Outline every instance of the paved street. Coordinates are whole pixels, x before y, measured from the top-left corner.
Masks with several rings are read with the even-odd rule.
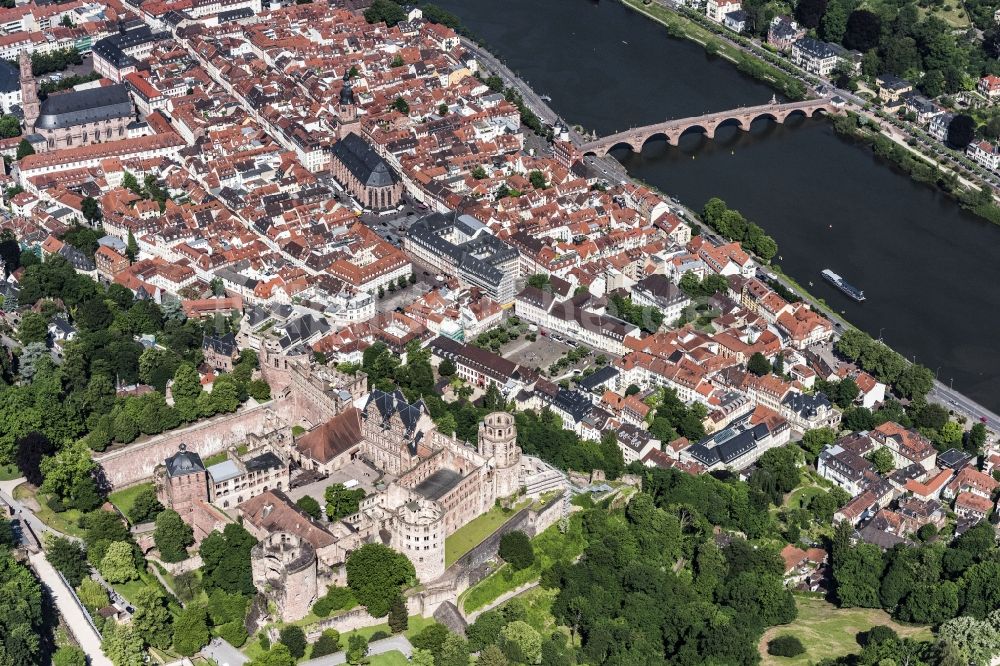
[[[242,652],[229,643],[220,638],[214,638],[209,645],[202,649],[201,654],[211,659],[219,666],[242,666],[250,661]]]
[[[477,60],[487,69],[501,78],[505,85],[517,90],[526,106],[545,124],[551,126],[555,124],[559,117],[541,97],[542,93],[538,93],[531,88],[530,83],[523,81],[492,54],[465,37],[461,37],[462,45],[476,56]],[[582,137],[572,127],[568,127],[573,140],[578,144],[582,141]]]
[[[0,500],[12,507],[17,516],[28,522],[37,535],[41,538],[43,532],[49,532],[61,536],[65,536],[49,527],[36,517],[32,512],[19,502],[13,499],[13,491],[19,485],[25,482],[24,477],[12,480],[0,482]]]
[[[71,591],[48,561],[43,553],[36,553],[29,557],[30,562],[41,580],[49,589],[60,612],[80,646],[87,655],[91,666],[114,666],[101,650],[101,638],[86,616],[84,611],[77,603]]]
[[[432,289],[431,285],[426,282],[420,281],[401,290],[391,291],[385,291],[383,298],[379,299],[376,296],[375,307],[377,312],[387,312],[395,310],[398,307],[403,307],[415,301]],[[413,271],[417,274],[416,265]]]
[[[60,613],[81,647],[88,656],[90,666],[112,666],[111,661],[105,657],[100,647],[101,637],[85,615],[85,611],[78,605],[73,594],[46,558],[44,552],[29,554],[29,560],[40,579],[49,589]],[[31,526],[40,539],[43,532],[66,536],[50,528],[42,522],[25,506],[13,498],[13,489],[24,482],[23,478],[0,482],[0,500],[12,507],[16,515]]]
[[[995,432],[1000,432],[1000,416],[978,404],[942,382],[937,381],[928,396],[928,401],[937,402],[951,410],[967,416],[973,421],[980,421],[985,418],[985,425]]]

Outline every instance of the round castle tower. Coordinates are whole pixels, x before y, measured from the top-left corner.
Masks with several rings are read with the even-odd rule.
[[[251,550],[252,577],[255,587],[276,604],[281,621],[292,622],[306,616],[318,596],[317,567],[317,558],[313,545],[298,536],[285,532],[273,532]]]
[[[422,581],[435,580],[445,572],[445,541],[446,533],[443,510],[437,503],[426,499],[417,499],[404,504],[397,509],[393,527],[390,546],[395,550],[407,556],[413,563],[418,579]]]
[[[521,450],[516,443],[517,431],[513,415],[505,412],[495,412],[487,415],[480,425],[478,433],[478,445],[479,453],[490,461],[494,468],[495,497],[499,498],[511,496],[517,492],[520,486],[519,469]]]

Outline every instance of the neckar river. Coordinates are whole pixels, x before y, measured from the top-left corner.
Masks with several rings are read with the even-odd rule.
[[[782,126],[761,120],[747,134],[732,126],[720,129],[715,141],[688,133],[676,148],[661,142],[647,145],[642,154],[616,153],[631,174],[670,193],[697,210],[712,196],[719,196],[758,223],[778,242],[781,268],[844,315],[855,324],[938,373],[940,379],[993,410],[1000,410],[1000,348],[994,341],[1000,322],[1000,229],[966,213],[946,197],[911,180],[835,134],[827,121],[799,119]],[[765,103],[773,93],[768,87],[739,73],[728,61],[707,55],[699,45],[667,36],[663,27],[611,0],[505,0],[439,0],[538,92],[551,96],[551,106],[570,123],[605,134],[666,119]],[[866,292],[866,303],[854,303],[819,277],[823,268],[832,269]]]

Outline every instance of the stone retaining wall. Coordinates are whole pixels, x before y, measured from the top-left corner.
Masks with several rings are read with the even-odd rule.
[[[346,632],[362,628],[380,625],[387,622],[387,617],[377,618],[372,617],[363,606],[361,606],[335,616],[325,618],[309,626],[306,636],[309,642],[313,642],[318,639],[322,631],[333,628],[342,634]]]
[[[176,452],[181,443],[204,457],[224,451],[229,447],[243,443],[248,435],[268,432],[282,425],[287,407],[287,402],[279,400],[258,405],[241,407],[236,413],[218,416],[181,428],[94,457],[104,470],[105,478],[114,490],[130,486],[150,478],[156,466],[162,464],[166,458]]]

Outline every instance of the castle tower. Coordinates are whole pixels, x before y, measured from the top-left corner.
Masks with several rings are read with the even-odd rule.
[[[182,443],[175,454],[167,458],[163,465],[159,466],[154,474],[157,496],[161,504],[176,511],[186,523],[192,524],[195,511],[200,503],[209,501],[209,489],[207,470],[199,454],[193,451],[188,451],[186,445]]]
[[[487,415],[480,425],[478,435],[478,448],[481,455],[491,460],[495,466],[495,494],[497,498],[513,495],[519,489],[519,465],[522,451],[516,444],[517,431],[513,416],[505,412],[495,412]]]
[[[24,116],[25,130],[26,135],[34,133],[34,127],[40,113],[40,102],[38,96],[36,83],[32,70],[31,57],[26,51],[22,51],[19,57],[20,75],[20,82],[22,94],[22,107]]]
[[[270,534],[251,549],[251,568],[254,585],[276,606],[276,616],[283,622],[294,622],[306,616],[318,597],[318,573],[317,556],[314,548],[309,542],[294,534],[278,531]]]
[[[424,582],[436,580],[445,573],[445,541],[447,534],[444,511],[438,503],[424,498],[416,498],[398,507],[392,522],[390,547],[405,555],[412,563],[419,580]]]

